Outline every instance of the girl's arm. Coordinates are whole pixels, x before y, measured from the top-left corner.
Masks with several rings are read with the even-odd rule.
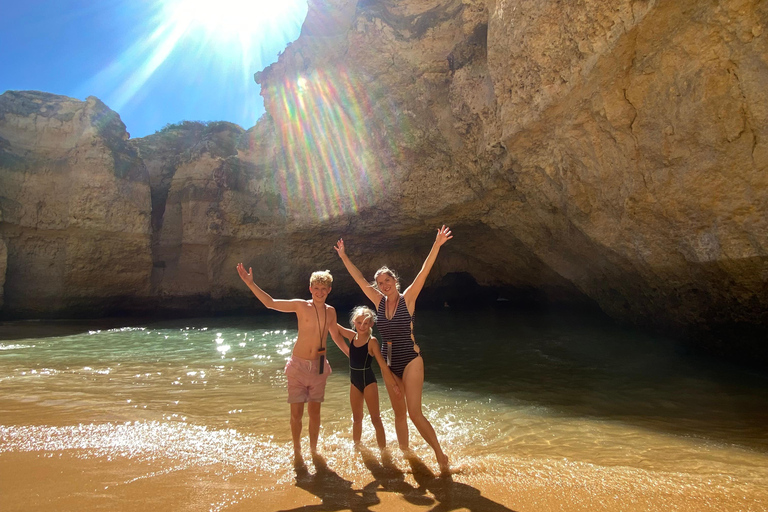
[[[380,368],[383,377],[388,388],[391,388],[397,397],[401,397],[401,392],[389,367],[381,354],[378,342],[376,338],[372,337],[369,341],[369,353],[374,356]]]
[[[254,283],[253,278],[253,272],[251,267],[246,271],[242,263],[238,263],[237,268],[238,274],[244,282],[254,294],[267,308],[283,312],[298,312],[300,305],[305,302],[300,299],[284,300],[278,299],[274,299],[267,293]]]
[[[345,251],[345,247],[343,239],[341,237],[334,248],[335,248],[347,270],[361,289],[377,309],[383,295],[366,281],[363,275],[355,265],[350,260]]]
[[[438,231],[435,241],[421,269],[411,285],[404,291],[403,295],[409,312],[413,314],[415,304],[416,300],[424,285],[427,277],[436,259],[442,245],[453,237],[449,228],[443,225]]]

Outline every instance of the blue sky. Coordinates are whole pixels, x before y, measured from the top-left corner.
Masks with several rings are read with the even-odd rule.
[[[0,93],[10,90],[37,90],[83,99],[93,94],[119,114],[132,138],[148,135],[168,124],[183,121],[230,121],[247,128],[253,126],[264,111],[258,87],[252,75],[273,62],[289,42],[297,38],[307,11],[306,0],[38,0],[18,1],[2,0],[2,29],[0,33]]]

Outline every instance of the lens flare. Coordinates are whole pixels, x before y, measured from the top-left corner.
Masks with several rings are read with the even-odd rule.
[[[319,220],[355,213],[377,201],[386,190],[391,162],[402,161],[399,148],[392,142],[410,130],[406,118],[395,114],[398,110],[392,106],[385,91],[376,91],[369,81],[341,66],[308,72],[276,84],[267,84],[262,87],[266,107],[275,120],[277,133],[276,184],[285,199],[288,213],[295,218],[310,215]],[[397,132],[398,137],[391,136],[391,132]]]

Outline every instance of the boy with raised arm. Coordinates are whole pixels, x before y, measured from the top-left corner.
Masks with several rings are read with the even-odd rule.
[[[327,378],[331,372],[331,368],[325,356],[327,336],[329,332],[337,346],[348,356],[349,350],[338,330],[336,310],[325,302],[330,292],[333,279],[328,270],[314,272],[310,278],[309,290],[312,296],[312,300],[292,299],[288,300],[274,299],[253,282],[252,267],[247,272],[241,262],[237,266],[238,274],[253,293],[267,308],[282,312],[296,313],[298,321],[298,336],[285,369],[288,387],[288,399],[291,409],[290,423],[296,464],[303,463],[301,452],[301,434],[304,403],[308,403],[310,448],[313,457],[317,456],[317,445],[320,427],[320,414]]]

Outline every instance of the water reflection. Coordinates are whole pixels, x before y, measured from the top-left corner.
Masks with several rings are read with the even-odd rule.
[[[420,342],[427,350],[428,381],[450,387],[473,392],[501,402],[545,406],[551,414],[615,421],[675,434],[694,436],[737,444],[768,452],[768,438],[764,427],[768,422],[768,377],[737,366],[682,352],[681,347],[672,340],[657,338],[620,328],[602,319],[564,314],[523,314],[501,308],[482,312],[473,312],[470,320],[464,315],[450,315],[443,312],[423,312],[420,317]],[[473,322],[473,329],[468,328],[467,321]]]

